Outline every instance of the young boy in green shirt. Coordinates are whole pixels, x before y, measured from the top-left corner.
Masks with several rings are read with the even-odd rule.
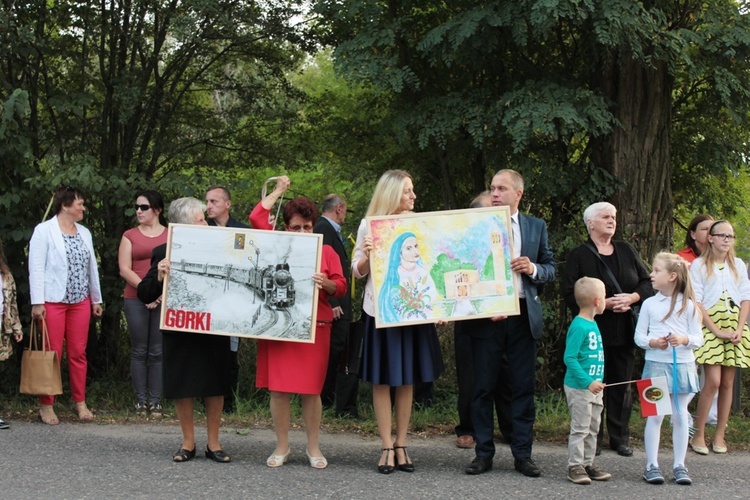
[[[571,426],[568,448],[568,479],[577,484],[590,484],[592,480],[604,481],[610,479],[613,475],[603,471],[593,464],[603,405],[603,390],[604,356],[601,335],[594,317],[604,312],[606,291],[604,283],[597,278],[584,277],[575,282],[574,295],[580,312],[573,320],[567,333],[564,361],[567,368],[564,380],[564,388],[571,416]]]

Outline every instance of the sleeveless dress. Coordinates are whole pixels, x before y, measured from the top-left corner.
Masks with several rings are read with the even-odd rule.
[[[719,365],[725,366],[746,368],[750,367],[750,330],[746,324],[743,330],[742,341],[738,344],[734,344],[727,340],[719,338],[705,327],[703,328],[704,340],[703,346],[695,350],[696,362],[700,364]],[[707,312],[714,323],[722,330],[735,330],[738,325],[740,306],[730,299],[725,289],[720,299]],[[723,271],[723,264],[718,268]]]

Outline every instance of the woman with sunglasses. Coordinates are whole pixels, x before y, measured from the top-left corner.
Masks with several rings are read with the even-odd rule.
[[[732,225],[728,221],[718,220],[709,227],[707,249],[693,263],[690,270],[697,302],[703,317],[704,345],[695,351],[696,362],[704,365],[705,383],[700,395],[695,423],[696,431],[691,441],[691,447],[698,454],[707,455],[709,451],[705,438],[705,425],[715,394],[718,389],[718,411],[716,431],[712,443],[713,452],[721,454],[727,452],[725,433],[731,406],[736,367],[750,368],[750,334],[746,322],[750,308],[750,282],[744,262],[736,257],[734,247],[735,237]]]
[[[161,418],[162,413],[161,399],[162,395],[162,336],[159,325],[161,297],[146,305],[137,298],[137,287],[150,268],[152,252],[154,248],[167,242],[166,221],[163,214],[164,208],[163,198],[157,191],[145,190],[137,194],[134,209],[139,225],[123,233],[118,253],[120,275],[126,282],[124,292],[124,310],[131,341],[131,378],[135,393],[135,409],[137,414],[144,415],[148,409],[153,418]]]

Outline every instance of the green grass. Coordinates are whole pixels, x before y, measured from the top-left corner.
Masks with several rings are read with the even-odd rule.
[[[90,383],[87,390],[87,402],[95,412],[99,423],[135,424],[153,421],[146,417],[135,415],[132,390],[128,377],[102,377]],[[435,402],[430,408],[415,406],[409,431],[416,435],[451,435],[457,420],[455,385],[455,374],[450,361],[446,360],[448,370],[435,384]],[[267,391],[255,389],[249,366],[245,365],[241,372],[240,387],[244,388],[237,401],[237,412],[224,416],[224,427],[243,434],[254,428],[270,428],[272,424]],[[537,394],[535,434],[537,440],[563,444],[567,441],[569,426],[569,415],[564,395],[558,389]],[[14,360],[0,365],[0,417],[11,420],[38,421],[38,400],[34,397],[18,394],[19,370]],[[333,410],[325,410],[323,417],[323,427],[328,432],[342,432],[377,437],[377,429],[371,402],[371,387],[367,384],[360,384],[359,411],[364,420],[358,421],[333,417]],[[732,414],[727,431],[727,441],[733,450],[750,450],[750,380],[750,370],[743,370],[740,412]],[[64,395],[57,399],[56,411],[63,421],[77,421],[67,386],[67,372],[63,369]],[[641,447],[645,421],[636,402],[631,418],[631,440]],[[293,426],[303,427],[299,399],[294,397],[292,406]],[[164,424],[176,424],[174,408],[170,401],[164,401]],[[668,422],[663,424],[662,439],[666,447],[671,439]],[[203,419],[201,406],[196,404],[196,418]],[[713,434],[713,428],[709,427],[706,432],[709,439]],[[692,411],[697,401],[697,396],[690,407]]]

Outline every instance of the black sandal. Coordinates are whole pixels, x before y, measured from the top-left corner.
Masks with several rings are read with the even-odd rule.
[[[378,465],[378,472],[382,474],[391,474],[394,470],[394,465],[388,465],[389,454],[395,449],[391,448],[383,448],[382,451],[386,452],[385,459],[385,464],[381,465]]]
[[[212,451],[207,447],[205,453],[205,457],[220,463],[226,463],[231,462],[231,458],[221,449],[220,450]]]
[[[195,445],[192,450],[188,450],[181,447],[173,456],[173,461],[178,463],[185,462],[190,460],[196,456],[196,450]]]
[[[415,468],[408,455],[406,446],[394,446],[394,450],[402,449],[404,454],[404,462],[400,463],[398,459],[398,455],[394,452],[396,467],[401,471],[410,473],[415,471]]]

